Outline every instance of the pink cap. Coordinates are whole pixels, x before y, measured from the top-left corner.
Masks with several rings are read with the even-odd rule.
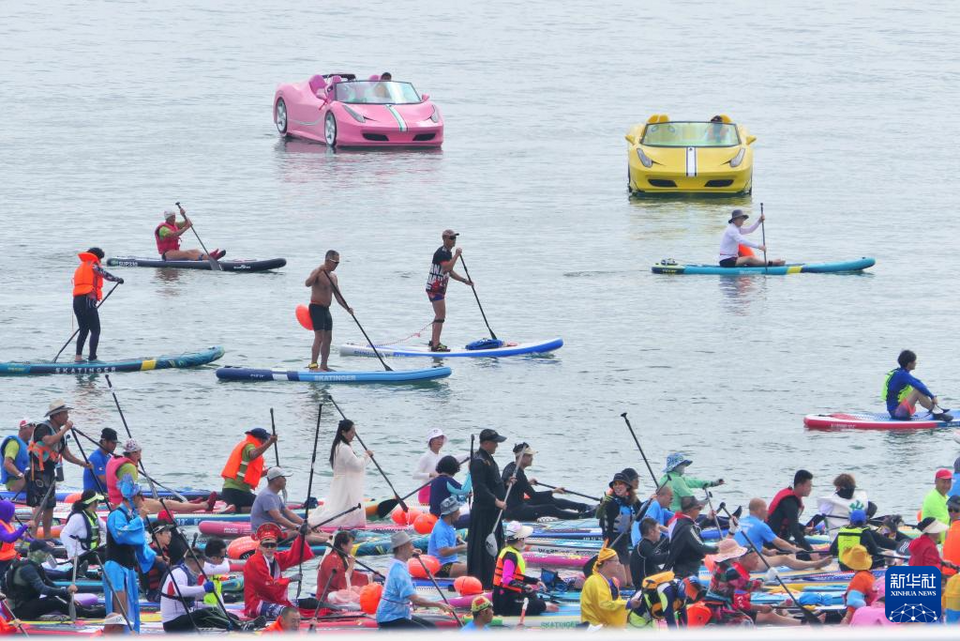
[[[947,469],[938,469],[935,475],[935,480],[946,479],[952,479],[953,475],[951,471]]]

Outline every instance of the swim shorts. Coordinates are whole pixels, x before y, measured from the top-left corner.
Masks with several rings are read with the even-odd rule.
[[[719,267],[730,268],[737,267],[737,257],[729,257],[731,258],[726,258],[719,261]]]
[[[895,420],[900,420],[907,421],[912,420],[912,417],[916,410],[914,406],[910,405],[907,401],[902,401],[891,414],[891,418]]]
[[[312,323],[314,331],[332,331],[332,318],[329,307],[310,302],[309,313]]]
[[[426,290],[428,297],[431,302],[442,301],[445,297],[445,291],[435,292],[430,290]]]
[[[33,479],[28,477],[26,486],[27,504],[30,507],[38,507],[41,501],[47,496],[44,508],[52,509],[56,507],[57,503],[55,484],[56,482],[52,472],[49,476],[38,472]],[[54,488],[48,495],[47,492],[53,484]]]
[[[445,578],[450,578],[450,573],[453,567],[454,563],[450,562],[451,563],[446,563],[440,566],[438,570],[435,574],[436,577]]]

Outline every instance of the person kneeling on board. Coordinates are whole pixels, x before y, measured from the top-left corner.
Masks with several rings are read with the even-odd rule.
[[[512,462],[506,465],[502,473],[502,477],[505,483],[512,477],[516,478],[515,484],[506,502],[507,506],[503,517],[510,520],[530,522],[546,517],[564,520],[573,520],[583,518],[596,511],[596,505],[592,508],[584,504],[554,497],[554,494],[562,494],[566,491],[561,487],[545,491],[537,491],[533,489],[537,479],[528,480],[525,471],[533,462],[533,458],[536,453],[527,443],[519,443],[512,449],[519,464]]]
[[[163,260],[221,260],[226,254],[226,250],[216,249],[208,255],[200,250],[194,249],[186,250],[180,249],[180,237],[193,226],[192,222],[187,218],[185,210],[179,206],[179,213],[185,218],[181,224],[176,222],[177,211],[167,208],[163,213],[164,222],[155,228],[154,234],[158,252]]]
[[[211,628],[224,630],[235,629],[243,632],[265,626],[266,620],[262,617],[249,622],[242,622],[236,617],[228,617],[218,608],[209,608],[203,599],[206,595],[214,593],[215,585],[204,574],[196,561],[202,557],[202,552],[196,548],[192,548],[193,554],[187,554],[182,561],[167,573],[162,586],[160,602],[161,621],[165,632],[184,632],[195,631],[199,632],[200,628]]]
[[[742,227],[749,216],[740,209],[734,209],[721,239],[719,254],[719,265],[726,268],[741,267],[750,267],[777,266],[785,264],[783,259],[770,260],[765,265],[764,260],[751,256],[741,256],[739,250],[740,244],[766,252],[765,246],[746,239],[745,235],[753,233],[765,220],[765,216],[761,214],[757,222],[747,228]]]
[[[79,588],[72,584],[65,588],[57,587],[47,576],[43,566],[55,549],[49,542],[42,540],[31,541],[27,558],[16,561],[9,569],[4,578],[4,591],[9,601],[14,616],[23,620],[35,620],[44,615],[52,613],[68,614],[70,601]],[[106,613],[103,606],[89,608],[77,603],[76,607],[77,615],[84,618],[103,618]]]
[[[516,521],[511,521],[504,526],[504,534],[505,544],[499,553],[494,571],[492,598],[495,615],[516,616],[521,614],[524,601],[527,601],[526,614],[536,616],[546,612],[556,612],[558,607],[554,604],[550,604],[536,594],[539,580],[525,575],[526,565],[521,551],[525,546],[525,540],[534,532],[532,527],[523,525]]]
[[[950,421],[954,418],[939,406],[939,399],[918,379],[911,374],[917,367],[917,356],[912,350],[903,350],[898,357],[898,368],[890,371],[884,383],[883,392],[888,413],[895,420],[911,421],[918,404],[928,410],[933,418],[938,421]]]
[[[806,552],[803,548],[794,545],[776,535],[772,529],[766,522],[768,515],[766,502],[760,498],[753,498],[749,503],[749,514],[739,520],[739,530],[734,536],[735,540],[742,546],[749,546],[748,539],[752,542],[757,550],[761,550],[772,566],[784,565],[794,570],[803,570],[823,567],[830,564],[832,560],[828,554],[816,560],[806,561],[798,559],[793,555]]]

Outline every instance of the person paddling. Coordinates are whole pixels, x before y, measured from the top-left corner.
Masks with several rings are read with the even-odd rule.
[[[234,506],[237,513],[249,513],[256,498],[254,491],[265,474],[263,454],[277,441],[277,436],[269,434],[264,428],[258,427],[245,432],[246,438],[234,447],[221,474],[224,481],[220,496],[228,504]]]
[[[317,598],[322,602],[328,602],[328,594],[342,590],[358,590],[369,583],[372,577],[356,569],[356,559],[352,554],[355,538],[354,534],[350,531],[340,531],[334,537],[333,546],[334,550],[325,556],[318,569],[316,580],[319,592]]]
[[[300,526],[299,535],[288,550],[280,551],[276,548],[282,535],[280,527],[272,523],[267,523],[259,527],[253,536],[258,543],[258,549],[247,561],[243,568],[244,586],[244,614],[249,618],[265,617],[274,618],[278,616],[284,607],[294,606],[313,612],[320,602],[313,598],[301,598],[295,603],[288,597],[288,587],[292,579],[283,576],[282,572],[315,556],[304,538],[309,529],[305,523]]]
[[[267,472],[266,477],[269,484],[257,495],[251,510],[250,517],[251,530],[256,531],[265,523],[274,523],[283,529],[286,537],[294,534],[304,522],[303,518],[287,507],[285,502],[281,495],[286,486],[286,482],[289,475],[282,467],[271,467]],[[317,545],[325,543],[329,540],[330,536],[322,532],[311,532],[305,536],[311,545]]]
[[[675,512],[679,510],[681,502],[684,497],[694,496],[693,489],[701,489],[719,486],[724,484],[724,479],[710,480],[703,480],[685,475],[685,470],[693,462],[681,453],[671,453],[667,458],[663,471],[664,475],[659,482],[660,487],[669,487],[674,491],[670,509]]]
[[[330,308],[334,295],[339,304],[352,316],[355,312],[346,303],[340,293],[337,276],[333,273],[340,261],[340,254],[333,249],[326,251],[324,263],[312,271],[305,282],[305,286],[311,288],[311,297],[308,309],[314,333],[309,369],[318,369],[322,371],[331,371],[328,366],[328,360],[332,339],[332,318]]]
[[[445,297],[446,289],[450,278],[466,284],[472,286],[473,282],[453,271],[457,261],[460,257],[462,252],[461,248],[452,251],[457,241],[458,233],[451,229],[443,230],[442,237],[443,245],[436,250],[433,256],[426,286],[426,293],[433,307],[434,313],[431,339],[429,345],[430,350],[436,352],[446,352],[450,349],[441,343],[440,339],[446,314]]]
[[[515,462],[508,463],[501,474],[505,482],[512,477],[516,477],[516,485],[507,500],[507,506],[504,515],[507,519],[532,522],[544,517],[566,520],[573,520],[583,518],[596,511],[596,505],[591,508],[585,504],[555,497],[554,494],[565,494],[565,489],[561,487],[544,491],[537,491],[533,489],[536,479],[528,480],[525,470],[532,465],[536,451],[525,442],[516,445],[513,449],[514,455],[519,460],[519,465]]]
[[[200,250],[196,249],[184,250],[180,248],[180,237],[194,226],[192,221],[187,218],[185,210],[179,206],[179,213],[183,216],[183,222],[176,222],[177,211],[172,209],[166,209],[163,213],[164,222],[155,228],[154,233],[157,249],[163,260],[221,260],[226,254],[226,250],[216,249],[208,255]]]
[[[85,490],[77,501],[72,505],[70,514],[60,533],[60,537],[69,559],[78,564],[78,574],[83,575],[89,563],[102,567],[105,560],[106,521],[97,514],[98,504],[105,498],[94,490]]]
[[[139,465],[142,458],[142,448],[136,440],[128,438],[123,447],[123,456],[113,456],[107,463],[105,473],[107,495],[111,504],[118,506],[121,502],[120,482],[128,475],[134,483],[139,482]],[[201,503],[184,502],[170,499],[166,499],[161,503],[158,499],[150,498],[144,498],[143,502],[148,514],[156,514],[167,509],[176,513],[188,513],[204,511],[212,511],[218,495],[213,491],[206,501]],[[220,513],[228,513],[233,511],[233,507],[229,506]]]
[[[97,449],[87,458],[92,467],[84,471],[83,480],[83,490],[98,493],[107,493],[106,469],[109,462],[114,456],[114,452],[118,444],[118,434],[113,428],[103,428]]]
[[[470,476],[474,493],[474,501],[470,514],[467,558],[468,574],[479,579],[484,588],[489,588],[493,585],[494,569],[494,557],[486,550],[485,539],[490,533],[494,533],[498,549],[503,547],[503,534],[498,522],[498,515],[505,507],[504,499],[506,490],[498,465],[493,456],[496,452],[499,444],[506,441],[506,437],[498,434],[496,430],[487,428],[481,431],[479,437],[479,447],[470,463]]]
[[[765,266],[764,260],[753,256],[739,256],[739,245],[744,245],[766,252],[766,247],[762,244],[757,244],[744,237],[754,232],[765,220],[763,213],[755,224],[746,227],[742,227],[749,216],[740,209],[734,209],[722,237],[720,245],[719,258],[719,266],[726,268],[745,266]],[[783,265],[786,261],[778,259],[765,263],[770,266]]]
[[[796,472],[794,476],[793,485],[780,490],[771,501],[768,507],[768,514],[767,523],[776,535],[781,539],[788,542],[792,539],[794,544],[805,551],[810,551],[813,547],[807,542],[805,534],[812,533],[813,527],[805,527],[800,524],[799,518],[804,508],[803,499],[811,494],[813,486],[813,476],[809,471],[801,469]]]
[[[532,616],[537,616],[545,612],[556,612],[558,607],[554,604],[549,604],[537,594],[538,579],[526,575],[526,563],[522,554],[526,546],[526,540],[533,532],[533,528],[512,520],[504,526],[505,544],[498,554],[493,581],[492,600],[495,614],[503,616],[515,616],[520,615],[526,600],[526,613]]]
[[[883,388],[883,395],[889,415],[895,420],[912,421],[918,403],[927,410],[936,421],[951,421],[953,417],[944,410],[939,407],[939,399],[918,379],[912,373],[917,367],[917,356],[912,350],[903,350],[898,357],[898,368],[888,372]]]
[[[98,304],[103,298],[102,288],[104,280],[123,284],[124,280],[109,273],[101,267],[100,262],[104,257],[103,249],[93,247],[78,255],[81,263],[74,273],[73,310],[77,320],[78,328],[75,357],[75,362],[83,362],[83,354],[84,345],[89,335],[89,361],[98,361],[97,354],[101,330],[98,308]]]
[[[104,578],[104,601],[111,610],[125,613],[134,631],[140,633],[140,599],[138,571],[146,573],[152,568],[156,557],[154,550],[147,544],[145,520],[146,516],[141,488],[127,475],[120,484],[121,501],[109,515],[106,521],[106,561],[103,566]]]
[[[705,556],[717,553],[717,546],[703,542],[700,527],[696,524],[701,511],[706,503],[688,495],[682,499],[680,509],[676,514],[670,528],[670,553],[664,567],[668,569],[672,569],[676,577],[683,578],[690,576],[696,576]]]
[[[309,521],[312,526],[324,523],[331,527],[335,526],[343,529],[364,528],[366,524],[365,510],[360,509],[332,518],[364,501],[365,471],[373,456],[373,452],[369,450],[364,451],[363,456],[359,456],[353,451],[352,443],[356,436],[355,422],[343,418],[339,423],[330,451],[329,460],[333,473],[333,479],[324,505],[310,514]]]
[[[14,522],[16,506],[12,502],[5,500],[0,500],[0,580],[4,576],[8,567],[20,557],[16,548],[17,542],[23,540],[25,535],[33,524],[30,520],[22,526]]]
[[[457,458],[451,455],[446,455],[439,460],[436,467],[436,475],[430,484],[429,512],[440,519],[441,513],[441,506],[446,499],[454,495],[460,503],[466,502],[472,490],[472,484],[469,475],[463,485],[454,478],[461,469],[461,465]],[[469,516],[461,516],[460,522],[454,527],[460,528],[467,527]]]
[[[413,542],[406,532],[396,532],[391,535],[391,547],[394,555],[390,561],[381,598],[376,611],[376,621],[380,629],[431,629],[436,627],[433,623],[412,613],[412,606],[436,608],[454,614],[453,607],[442,601],[433,601],[419,595],[408,569],[408,561],[418,552],[414,547]]]

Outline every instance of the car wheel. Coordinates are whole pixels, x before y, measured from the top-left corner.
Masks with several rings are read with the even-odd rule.
[[[278,132],[282,135],[287,135],[288,115],[284,99],[280,98],[277,102],[275,108],[275,122]]]
[[[324,134],[327,145],[331,147],[335,147],[337,138],[337,125],[335,116],[332,112],[328,112],[325,117]]]

